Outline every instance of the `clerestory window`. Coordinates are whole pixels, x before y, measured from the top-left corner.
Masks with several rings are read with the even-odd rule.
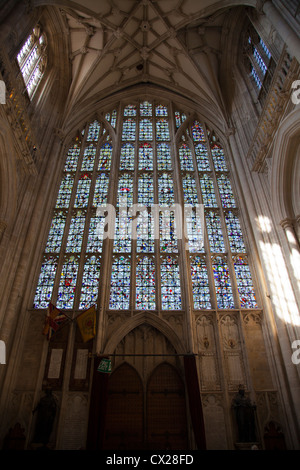
[[[17,56],[17,60],[24,82],[29,98],[32,99],[41,81],[45,71],[47,60],[47,39],[45,33],[42,32],[40,27],[36,26],[23,45]]]
[[[239,208],[235,196],[225,151],[214,132],[196,117],[192,118],[172,104],[142,100],[122,106],[118,105],[103,117],[91,120],[69,146],[57,197],[34,300],[34,307],[44,309],[51,302],[61,309],[85,309],[99,302],[101,287],[105,284],[104,308],[114,310],[149,310],[153,311],[182,310],[187,306],[183,287],[186,282],[190,285],[192,307],[196,310],[213,309],[258,308],[240,220]]]

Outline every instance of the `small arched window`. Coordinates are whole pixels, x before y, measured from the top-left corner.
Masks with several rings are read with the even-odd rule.
[[[274,72],[276,65],[267,46],[252,25],[249,26],[244,37],[244,56],[246,69],[256,91],[259,101],[262,103],[268,91]]]
[[[32,99],[40,83],[45,71],[47,60],[47,41],[45,33],[42,32],[40,26],[36,26],[23,45],[17,56],[17,60],[24,82],[30,101]]]

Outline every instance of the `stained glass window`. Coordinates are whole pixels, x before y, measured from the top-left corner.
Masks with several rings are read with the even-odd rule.
[[[194,308],[197,309],[208,309],[212,308],[211,303],[210,289],[209,286],[208,271],[205,259],[200,256],[191,257],[191,273],[193,294]]]
[[[34,308],[40,308],[44,309],[48,308],[50,301],[51,303],[53,288],[57,269],[58,257],[51,256],[43,259],[37,287],[33,303]]]
[[[131,265],[130,258],[123,256],[119,256],[114,258],[112,265],[111,283],[110,296],[110,300],[109,307],[112,309],[129,309],[130,303],[130,297],[131,275]]]
[[[134,170],[135,153],[135,149],[133,144],[129,143],[124,143],[121,148],[120,163],[120,170]]]
[[[70,257],[65,257],[64,262],[62,268],[61,275],[58,292],[57,304],[56,304],[59,309],[72,309],[74,305],[74,300],[76,291],[76,287],[78,271],[78,266],[79,258],[73,255],[69,256]]]
[[[199,172],[200,171],[205,171],[210,170],[210,165],[208,155],[208,151],[206,145],[201,143],[199,143],[195,145],[195,149],[196,159]]]
[[[82,172],[83,171],[93,171],[95,158],[96,154],[96,149],[93,145],[89,145],[84,151],[83,159],[81,167]]]
[[[221,199],[222,203],[223,208],[231,208],[236,207],[235,201],[231,185],[229,178],[224,174],[222,174],[217,177],[217,181]]]
[[[36,26],[22,47],[17,56],[17,60],[24,82],[29,98],[32,99],[41,81],[45,71],[47,63],[47,39],[45,33],[42,33],[40,26]]]
[[[98,140],[100,131],[100,123],[96,120],[90,124],[88,129],[87,142],[96,141]]]
[[[136,123],[135,119],[129,118],[123,122],[123,127],[122,140],[125,141],[133,141],[135,140],[136,132]]]
[[[227,171],[227,165],[225,159],[224,151],[222,147],[221,146],[217,144],[213,144],[211,147],[211,151],[215,169],[217,171]]]
[[[174,257],[167,256],[165,257],[161,257],[161,262],[160,266],[161,274],[161,301],[163,310],[177,310],[182,308],[182,304],[180,282],[180,275],[179,268],[178,259]]]
[[[107,142],[101,147],[100,152],[98,168],[99,171],[104,170],[109,170],[111,165],[112,151],[112,146],[111,144]]]
[[[137,259],[136,274],[136,309],[156,309],[155,286],[155,264],[154,259],[148,256],[144,256]]]
[[[165,143],[159,143],[157,146],[157,166],[158,170],[170,170],[172,169],[172,165],[170,148],[169,144]]]
[[[205,215],[206,219],[206,225],[210,246],[210,251],[214,253],[218,253],[225,252],[225,249],[222,229],[220,215],[215,211],[206,211]]]
[[[140,145],[139,150],[139,170],[152,170],[153,168],[153,150],[152,146],[148,143],[147,142]]]
[[[98,296],[99,285],[100,273],[100,258],[95,255],[87,258],[84,265],[82,281],[81,294],[79,306],[80,309],[86,309],[96,304]]]
[[[239,256],[234,259],[234,266],[237,283],[239,294],[241,308],[257,308],[257,304],[255,295],[254,290],[252,278],[249,266],[247,261],[245,257]]]
[[[190,149],[187,144],[182,144],[179,149],[179,155],[181,166],[181,170],[186,171],[193,171],[194,169],[192,154]]]
[[[166,119],[161,118],[156,121],[156,139],[159,141],[167,141],[170,139],[169,130],[168,120]]]
[[[80,208],[87,207],[89,199],[90,188],[91,184],[91,178],[89,174],[85,173],[80,176],[80,178],[78,182],[77,191],[75,197],[74,207]]]
[[[35,308],[46,308],[50,301],[62,309],[85,309],[99,302],[102,255],[107,253],[111,266],[106,308],[117,310],[180,310],[185,303],[192,302],[194,310],[209,309],[258,308],[246,253],[246,246],[224,150],[213,131],[197,120],[186,123],[182,135],[176,135],[177,148],[170,143],[169,107],[147,100],[127,105],[120,114],[116,105],[115,112],[106,113],[105,124],[97,120],[88,123],[67,150],[65,163],[49,230],[35,296],[33,302]],[[113,139],[108,130],[108,123],[122,115],[121,134]],[[187,296],[183,302],[181,290],[182,274],[191,286],[191,299]],[[175,122],[178,129],[187,116],[179,111],[175,113]],[[180,174],[175,176],[173,168],[181,168]],[[184,205],[175,204],[181,200]]]
[[[66,222],[66,213],[62,211],[58,211],[54,213],[51,225],[46,246],[45,251],[47,253],[59,253],[60,251],[63,236]]]
[[[219,256],[213,259],[213,270],[218,308],[234,308],[234,302],[230,277],[229,270],[227,262],[225,258]]]
[[[205,137],[203,128],[202,127],[198,121],[195,121],[192,126],[192,134],[193,140],[197,142],[200,141],[205,141]]]
[[[225,220],[227,228],[227,232],[230,246],[231,252],[236,253],[244,253],[246,251],[242,232],[238,216],[233,211],[229,211],[225,213]]]
[[[200,176],[200,184],[201,188],[202,200],[203,204],[207,207],[218,207],[212,177],[208,174],[204,174]]]

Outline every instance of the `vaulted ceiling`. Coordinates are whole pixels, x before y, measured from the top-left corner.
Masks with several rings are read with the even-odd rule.
[[[220,82],[220,71],[223,47],[229,31],[229,20],[241,3],[237,1],[189,0],[118,0],[50,1],[36,0],[32,3],[36,6],[47,5],[51,8],[57,8],[62,16],[66,33],[69,41],[69,57],[72,69],[72,79],[67,102],[67,114],[71,113],[75,104],[104,98],[138,83],[149,83],[162,86],[194,101],[224,116],[225,110]]]

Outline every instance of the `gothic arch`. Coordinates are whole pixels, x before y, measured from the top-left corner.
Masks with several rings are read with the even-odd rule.
[[[300,213],[300,192],[298,182],[299,182],[300,162],[300,110],[298,106],[282,123],[278,131],[274,144],[274,151],[272,159],[271,184],[271,199],[273,202],[273,211],[275,220],[277,224],[286,219],[294,219],[298,217]]]
[[[152,313],[146,311],[137,314],[125,322],[117,329],[113,333],[106,344],[103,353],[104,355],[112,353],[123,338],[133,330],[137,327],[145,324],[149,325],[153,327],[163,334],[169,341],[172,345],[178,354],[182,354],[186,352],[186,348],[180,339],[177,334],[170,326],[166,321],[160,318],[156,315]]]

